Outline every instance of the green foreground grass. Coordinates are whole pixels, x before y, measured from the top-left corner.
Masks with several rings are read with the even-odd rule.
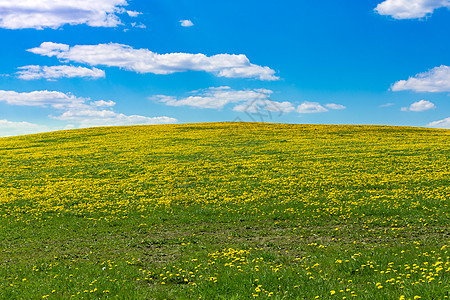
[[[245,299],[258,298],[289,299],[449,299],[450,289],[450,131],[419,128],[364,126],[283,125],[249,123],[218,123],[154,126],[113,127],[66,131],[0,139],[0,299],[100,299]]]

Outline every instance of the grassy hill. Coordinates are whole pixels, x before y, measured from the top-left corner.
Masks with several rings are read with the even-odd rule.
[[[448,299],[450,291],[450,130],[378,126],[334,126],[243,123],[216,123],[210,124],[116,127],[65,131],[0,139],[0,299],[90,299],[107,298],[130,299],[237,299],[262,298],[285,299],[424,299]]]

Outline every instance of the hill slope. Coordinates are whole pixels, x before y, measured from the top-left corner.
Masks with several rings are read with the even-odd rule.
[[[80,298],[95,299],[103,297],[139,299],[236,298],[264,297],[294,299],[329,298],[395,299],[405,298],[443,299],[449,296],[450,260],[450,130],[378,126],[336,126],[241,123],[200,124],[97,128],[49,133],[0,139],[0,298]]]

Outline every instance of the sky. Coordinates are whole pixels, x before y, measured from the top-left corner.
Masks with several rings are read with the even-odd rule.
[[[0,137],[60,130],[101,126],[244,121],[305,124],[366,124],[450,128],[450,0],[384,0],[261,1],[145,0],[0,0],[0,37],[3,45],[0,51]]]

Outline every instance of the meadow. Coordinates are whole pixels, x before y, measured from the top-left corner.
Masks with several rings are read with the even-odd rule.
[[[261,123],[212,123],[194,124],[93,128],[5,138],[0,138],[0,299],[354,299],[449,299],[450,292],[450,130],[404,127],[265,124]]]

